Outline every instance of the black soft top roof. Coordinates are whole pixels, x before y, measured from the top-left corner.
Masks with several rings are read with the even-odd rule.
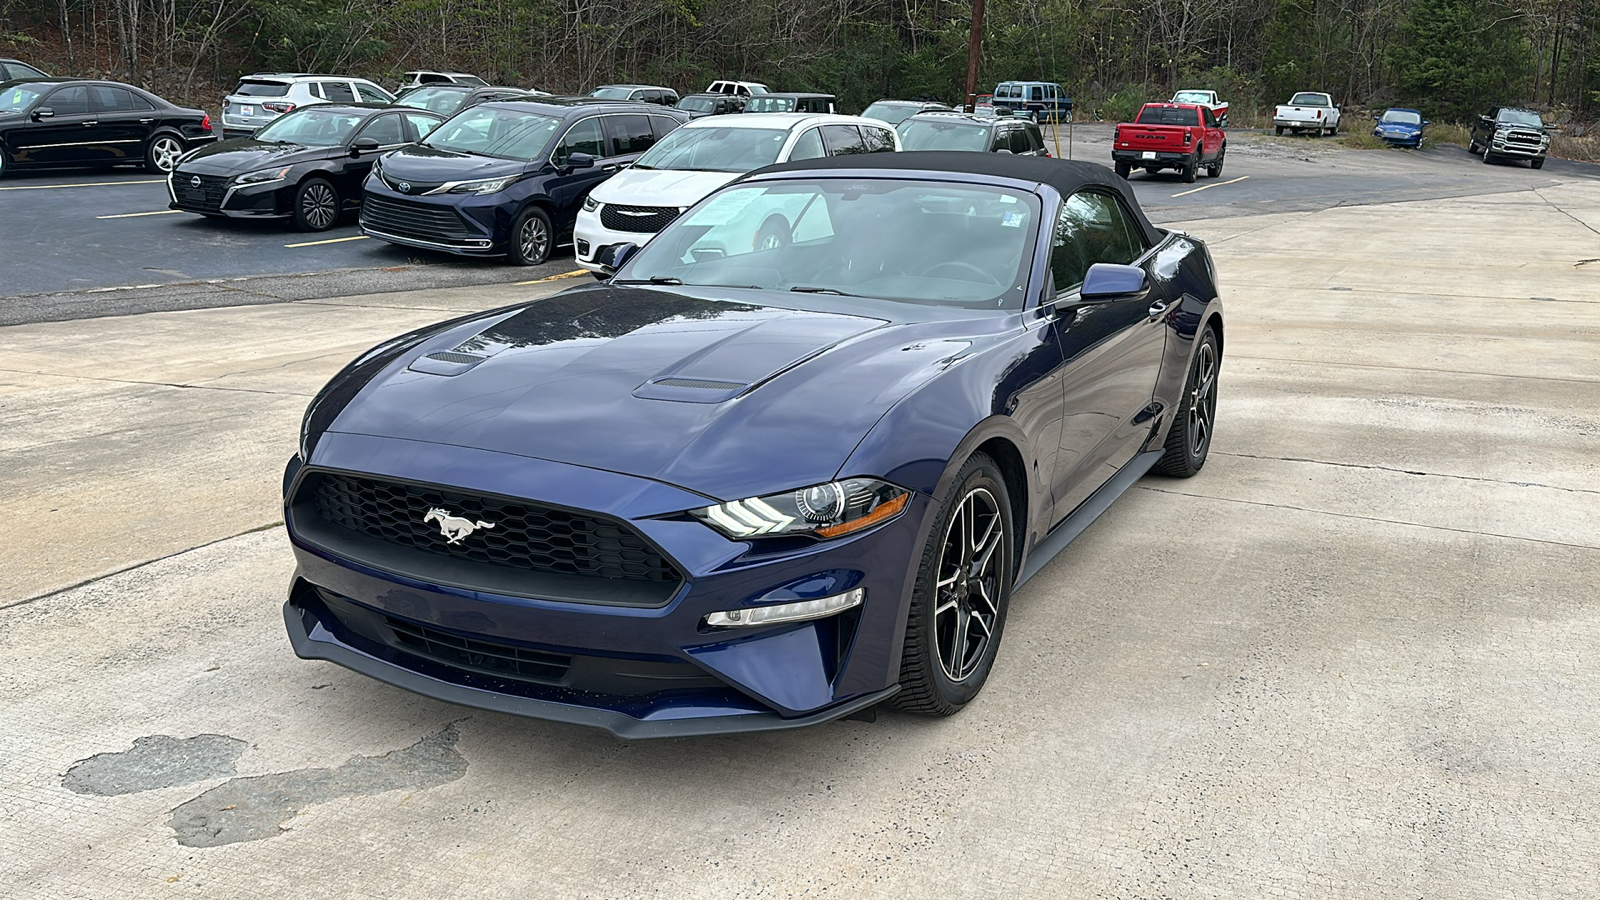
[[[749,177],[772,173],[789,173],[807,170],[882,170],[887,173],[944,172],[975,176],[972,181],[981,182],[987,178],[1006,178],[1049,185],[1065,197],[1085,188],[1118,194],[1133,215],[1137,226],[1143,229],[1148,242],[1153,245],[1161,240],[1161,234],[1145,217],[1129,185],[1105,166],[1095,163],[996,153],[945,151],[914,151],[910,152],[860,154],[783,163],[756,170]]]

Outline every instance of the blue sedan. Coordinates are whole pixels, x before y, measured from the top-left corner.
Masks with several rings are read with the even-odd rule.
[[[1389,108],[1378,118],[1372,134],[1390,145],[1417,148],[1421,147],[1424,127],[1429,123],[1423,120],[1419,110],[1404,108]]]
[[[298,566],[284,612],[294,650],[403,688],[467,706],[603,727],[626,738],[800,727],[890,704],[928,715],[951,715],[975,699],[995,663],[1011,594],[1147,471],[1184,478],[1201,470],[1212,442],[1224,329],[1211,258],[1199,239],[1150,225],[1125,182],[1099,165],[1031,157],[931,152],[841,157],[768,167],[734,182],[688,210],[641,250],[625,243],[601,251],[616,270],[608,282],[437,324],[378,345],[348,365],[313,400],[284,479],[286,519]]]

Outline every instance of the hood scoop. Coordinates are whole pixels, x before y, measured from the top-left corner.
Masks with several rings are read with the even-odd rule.
[[[647,382],[633,392],[633,396],[642,399],[703,403],[719,403],[737,396],[752,385],[743,382],[697,378],[669,377]]]

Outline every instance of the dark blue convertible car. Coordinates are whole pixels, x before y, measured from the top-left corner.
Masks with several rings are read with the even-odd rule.
[[[796,727],[849,715],[887,701],[922,714],[949,715],[976,697],[995,661],[1011,594],[1147,470],[1184,478],[1201,469],[1211,442],[1224,331],[1210,255],[1197,239],[1150,225],[1124,182],[1099,165],[1029,157],[930,152],[812,160],[759,170],[701,201],[641,249],[616,247],[611,281],[447,322],[388,341],[347,365],[312,402],[284,481],[286,517],[298,564],[284,613],[295,650],[429,696],[475,707],[603,727],[626,738]]]

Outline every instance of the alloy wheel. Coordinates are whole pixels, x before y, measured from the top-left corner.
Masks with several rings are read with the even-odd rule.
[[[1194,385],[1191,392],[1187,420],[1190,454],[1195,457],[1204,457],[1213,429],[1216,400],[1215,388],[1217,372],[1217,361],[1214,345],[1206,341],[1198,350]]]
[[[542,260],[546,255],[550,237],[544,221],[540,216],[530,216],[525,219],[518,237],[522,258],[526,260]]]
[[[151,156],[158,169],[163,172],[171,172],[175,166],[178,159],[182,154],[182,148],[175,138],[168,137],[160,137],[154,143],[151,149]]]
[[[1000,504],[987,487],[976,487],[961,498],[955,514],[951,517],[938,563],[934,617],[935,645],[940,667],[951,682],[961,683],[977,670],[987,654],[1000,614],[1001,575],[1004,567],[1002,547],[1006,539]]]
[[[304,190],[301,197],[301,211],[303,220],[315,230],[321,230],[330,227],[337,215],[337,200],[331,187],[322,183],[313,183]]]

